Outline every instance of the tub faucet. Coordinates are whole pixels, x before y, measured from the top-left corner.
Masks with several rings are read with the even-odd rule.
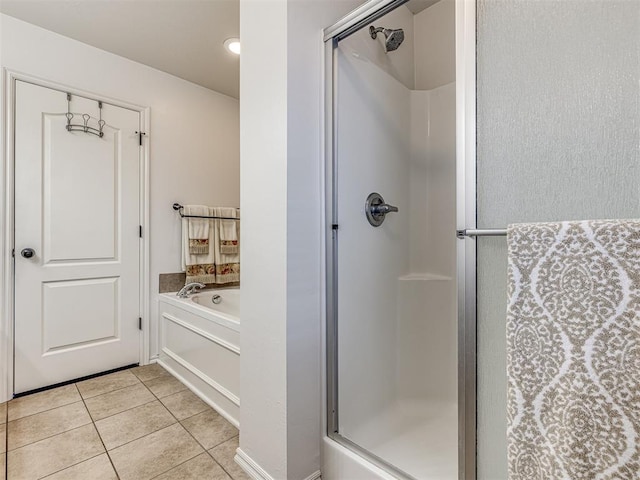
[[[181,298],[186,298],[197,290],[205,287],[206,286],[202,283],[197,282],[193,282],[185,285],[176,295]]]

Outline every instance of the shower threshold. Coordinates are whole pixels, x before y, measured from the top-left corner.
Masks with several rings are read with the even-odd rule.
[[[361,447],[406,473],[412,477],[420,479],[447,480],[458,478],[458,408],[456,402],[441,402],[422,400],[396,402],[385,409],[374,418],[345,436]]]

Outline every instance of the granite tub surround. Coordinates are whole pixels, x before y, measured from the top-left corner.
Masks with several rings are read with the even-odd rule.
[[[239,431],[157,363],[122,371],[19,398],[0,406],[0,480],[5,479],[5,459],[7,473],[6,480],[87,480],[122,480],[181,479],[244,480],[249,478],[233,461],[238,442]]]
[[[169,273],[159,274],[159,293],[167,293],[179,291],[186,283],[186,272],[179,272],[177,273]],[[232,283],[220,284],[210,284],[206,285],[205,290],[210,289],[228,288],[240,286],[240,282],[230,282]]]

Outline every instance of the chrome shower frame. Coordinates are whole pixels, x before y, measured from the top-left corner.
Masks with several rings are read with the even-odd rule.
[[[370,0],[335,24],[324,31],[325,53],[325,242],[325,280],[326,324],[325,337],[326,435],[332,440],[354,452],[372,464],[400,479],[415,479],[341,435],[339,431],[338,378],[338,313],[337,308],[338,280],[337,276],[338,224],[337,180],[335,174],[338,154],[336,144],[337,124],[335,116],[337,112],[337,48],[339,41],[369,25],[408,0]],[[476,19],[475,0],[455,0],[456,72],[456,230],[475,229],[476,225],[476,37]],[[476,245],[474,239],[456,240],[456,231],[451,231],[451,241],[457,243],[456,254],[457,266],[458,356],[458,408],[459,480],[476,480]]]

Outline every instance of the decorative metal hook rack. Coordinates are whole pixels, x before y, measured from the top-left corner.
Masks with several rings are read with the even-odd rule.
[[[91,117],[89,114],[82,114],[83,125],[77,124],[72,124],[72,121],[75,115],[70,111],[71,107],[71,94],[67,93],[68,110],[66,114],[67,121],[66,130],[70,132],[75,131],[79,131],[95,135],[101,138],[104,136],[103,129],[106,123],[102,118],[102,101],[97,101],[99,109],[99,113],[98,128],[90,127],[88,123]]]
[[[210,216],[187,215],[186,216],[183,212],[184,207],[177,203],[173,203],[173,209],[177,211],[182,218],[200,218],[213,219],[234,220],[238,221],[241,219],[238,217],[232,217]]]

